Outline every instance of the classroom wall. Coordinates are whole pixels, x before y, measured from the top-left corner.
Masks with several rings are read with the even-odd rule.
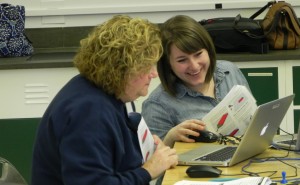
[[[198,20],[217,17],[232,17],[240,14],[244,17],[248,17],[258,10],[258,9],[266,4],[269,0],[197,0],[163,0],[125,0],[71,0],[32,0],[28,1],[20,0],[0,0],[1,4],[5,2],[16,5],[24,5],[26,9],[26,28],[60,27],[89,26],[94,26],[106,20],[115,14],[127,14],[131,16],[137,16],[145,18],[156,23],[161,23],[172,16],[179,14],[186,14]],[[293,5],[298,16],[300,16],[300,0],[285,0]],[[257,18],[261,20],[266,12]]]

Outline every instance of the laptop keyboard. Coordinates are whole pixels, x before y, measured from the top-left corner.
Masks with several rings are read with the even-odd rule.
[[[198,161],[196,160],[203,161],[225,161],[231,158],[232,158],[232,157],[234,153],[237,148],[238,147],[232,147],[228,146],[228,147],[223,148],[214,152],[201,157],[195,160]]]
[[[278,142],[280,143],[290,145],[296,145],[297,140],[287,140],[283,141]]]

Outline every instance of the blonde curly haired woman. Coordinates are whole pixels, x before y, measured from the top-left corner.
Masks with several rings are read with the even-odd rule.
[[[141,153],[136,130],[129,120],[124,103],[133,101],[140,96],[145,96],[148,92],[148,87],[151,79],[157,77],[155,66],[162,53],[162,47],[160,37],[160,32],[157,26],[145,20],[122,15],[118,15],[105,22],[94,29],[87,38],[82,40],[80,49],[75,57],[74,62],[80,73],[69,81],[56,96],[47,109],[41,121],[37,134],[33,158],[32,185],[119,185],[138,185],[147,184],[162,174],[167,169],[176,165],[178,158],[174,149],[165,146],[158,137],[154,135],[154,140],[157,145],[155,151],[149,160],[143,163],[143,158]]]

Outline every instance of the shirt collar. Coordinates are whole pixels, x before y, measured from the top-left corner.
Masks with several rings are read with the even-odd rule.
[[[216,69],[214,73],[215,85],[215,87],[218,87],[225,78],[227,74],[228,75],[230,72],[230,71],[227,65],[222,65],[222,67],[218,67],[220,66],[218,65],[216,65]],[[216,63],[218,64],[220,62]]]

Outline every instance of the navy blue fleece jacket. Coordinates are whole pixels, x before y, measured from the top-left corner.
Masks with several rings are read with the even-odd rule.
[[[112,96],[108,95],[78,74],[63,87],[50,104],[45,113],[41,121],[38,131],[34,148],[32,170],[32,185],[122,185],[140,185],[149,184],[151,179],[150,175],[145,169],[141,168],[142,162],[142,157],[139,146],[136,131],[130,127],[124,103]]]

